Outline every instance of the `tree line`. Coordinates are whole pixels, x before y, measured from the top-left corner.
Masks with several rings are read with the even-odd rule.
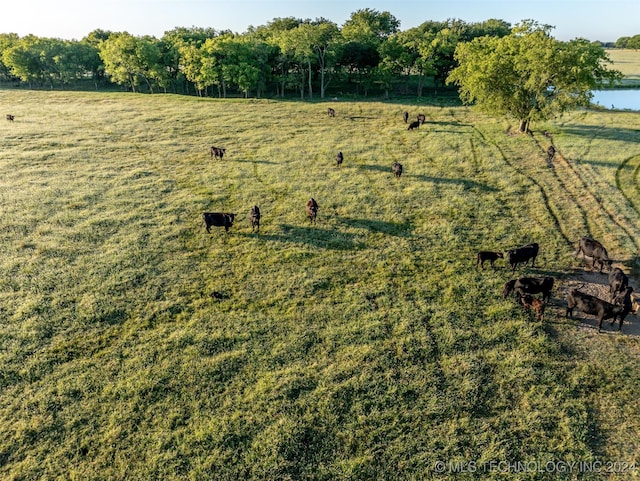
[[[32,88],[72,88],[91,80],[96,90],[116,84],[130,91],[164,92],[223,97],[240,95],[250,97],[295,95],[304,98],[325,97],[328,88],[339,85],[341,93],[367,96],[372,92],[388,94],[392,89],[420,96],[426,83],[444,86],[447,74],[455,65],[454,52],[457,44],[484,36],[501,37],[510,34],[511,25],[505,21],[493,19],[478,23],[469,23],[456,19],[438,22],[426,21],[418,27],[401,31],[399,21],[390,13],[367,8],[354,12],[342,27],[326,19],[304,20],[291,17],[275,19],[263,26],[251,27],[243,34],[206,28],[177,28],[166,32],[160,39],[150,36],[134,36],[126,32],[95,30],[79,41],[0,33],[0,81],[22,83]]]

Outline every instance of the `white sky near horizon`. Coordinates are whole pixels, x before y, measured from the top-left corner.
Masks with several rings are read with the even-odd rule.
[[[92,31],[98,29],[116,32],[127,32],[135,36],[149,35],[160,39],[165,32],[177,27],[200,27],[244,33],[249,26],[265,25],[275,18],[290,17],[305,19],[324,18],[342,26],[356,10],[369,8],[382,12],[387,11],[400,21],[400,30],[406,30],[415,27],[426,21],[441,21],[453,18],[472,23],[494,18],[506,21],[514,25],[526,19],[553,26],[552,35],[559,40],[565,41],[580,37],[593,41],[614,42],[620,37],[640,34],[640,0],[400,0],[396,1],[382,0],[360,1],[356,0],[147,0],[4,0],[0,13],[0,33],[15,33],[22,37],[29,34],[44,37],[80,40]]]

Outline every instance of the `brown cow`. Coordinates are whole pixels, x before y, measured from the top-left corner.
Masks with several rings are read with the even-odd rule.
[[[319,208],[317,202],[312,198],[307,202],[306,207],[306,212],[311,222],[315,224],[318,210]]]
[[[592,258],[592,266],[595,270],[597,262],[601,265],[599,271],[601,273],[604,266],[607,265],[610,269],[613,261],[609,257],[606,248],[598,241],[586,236],[580,239],[577,251],[573,254],[575,258],[581,251],[584,256]]]
[[[530,295],[525,295],[520,297],[520,300],[525,310],[533,309],[536,319],[540,321],[544,320],[544,316],[545,304],[542,300],[535,298]]]

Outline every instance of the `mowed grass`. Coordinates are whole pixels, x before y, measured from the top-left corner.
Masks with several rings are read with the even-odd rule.
[[[624,85],[636,85],[640,84],[640,50],[628,49],[607,49],[606,51],[613,63],[612,68],[621,72],[624,76],[622,83]]]
[[[621,334],[607,325],[601,335],[581,320],[564,319],[563,288],[586,267],[572,255],[578,237],[589,234],[602,240],[628,273],[637,265],[640,237],[640,138],[638,113],[581,110],[535,128],[534,136],[513,135],[514,126],[452,104],[412,105],[376,102],[330,102],[226,101],[162,95],[1,91],[0,105],[17,120],[0,124],[0,394],[0,476],[4,479],[162,480],[289,479],[337,480],[478,479],[601,479],[629,479],[640,474],[627,466],[640,461],[640,340],[632,329],[638,320],[631,315]],[[535,241],[542,247],[536,268],[520,268],[516,275],[553,275],[557,286],[543,322],[537,322],[512,299],[501,299],[502,284],[513,277],[501,259],[497,269],[476,270],[475,255],[480,249],[501,251]],[[236,223],[228,233],[216,228],[209,236],[201,224],[202,211],[236,212]],[[401,113],[425,113],[427,125],[407,132]],[[247,213],[255,203],[264,213],[260,233],[252,233]],[[304,204],[313,196],[320,207],[316,226],[305,218]],[[559,153],[550,169],[543,154],[552,140]],[[209,158],[211,144],[228,149],[224,160]],[[394,160],[403,163],[405,174],[397,180],[390,172]],[[338,150],[346,157],[341,170],[334,165]],[[564,468],[561,463],[577,463],[597,468]],[[327,105],[336,108],[336,118],[326,116]]]

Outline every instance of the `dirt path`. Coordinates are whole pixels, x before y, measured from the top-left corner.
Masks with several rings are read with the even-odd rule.
[[[566,312],[566,297],[570,288],[577,288],[581,291],[605,300],[609,299],[608,272],[600,273],[596,270],[590,270],[591,266],[585,263],[584,268],[577,268],[559,283],[559,287],[555,288],[553,303],[548,306],[548,312],[553,313],[554,317],[564,319]],[[640,337],[640,311],[635,315],[629,312],[622,327],[622,334],[627,336]],[[585,314],[574,308],[573,319],[579,323],[578,328],[592,330],[597,334],[598,326],[597,320],[594,316]],[[602,324],[602,334],[618,335],[618,320],[612,327],[606,319]],[[640,282],[635,278],[629,277],[629,282],[635,293],[640,290]],[[611,267],[619,267],[627,271],[622,265],[615,265]]]

